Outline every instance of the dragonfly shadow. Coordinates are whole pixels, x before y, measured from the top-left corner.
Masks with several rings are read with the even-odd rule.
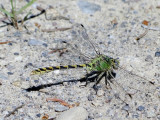
[[[76,79],[68,80],[63,81],[54,83],[45,84],[37,86],[33,86],[26,89],[24,89],[28,92],[35,91],[40,91],[38,90],[42,89],[56,85],[61,85],[66,82],[76,82],[74,83],[79,82],[86,82],[86,86],[89,82],[95,82],[95,81],[99,76],[100,75],[99,72],[95,71],[93,71],[88,74],[86,74],[86,76],[80,79]],[[117,73],[112,72],[112,75],[107,76],[107,79],[110,80],[113,78],[113,75],[115,78],[116,74]],[[93,87],[93,88],[97,93],[98,88],[97,84],[94,84]],[[106,77],[104,74],[100,79],[100,80],[104,77]]]

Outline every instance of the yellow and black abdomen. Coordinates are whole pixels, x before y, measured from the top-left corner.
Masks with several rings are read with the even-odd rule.
[[[87,66],[87,64],[82,64],[78,65],[73,65],[59,66],[53,66],[49,67],[39,68],[35,70],[34,69],[31,73],[31,75],[41,74],[45,73],[56,70],[70,69],[79,68],[83,68]]]

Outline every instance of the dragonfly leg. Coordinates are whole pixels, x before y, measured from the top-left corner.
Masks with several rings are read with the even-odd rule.
[[[86,84],[85,85],[81,85],[81,86],[85,86],[86,87],[87,86],[89,82],[94,82],[97,77],[98,77],[99,73],[95,72],[97,71],[93,71],[91,72],[86,74],[84,78],[82,79],[85,79]]]
[[[95,83],[93,86],[93,88],[96,92],[96,94],[98,90],[97,85],[105,75],[106,73],[107,72],[103,72],[98,75],[97,76]]]
[[[107,88],[108,88],[107,86],[109,86],[109,87],[110,89],[111,88],[110,84],[111,82],[109,78],[109,72],[107,71],[105,75],[105,82]]]
[[[128,93],[127,91],[123,88],[123,86],[116,81],[115,78],[114,74],[113,74],[114,72],[111,72],[111,71],[109,73],[114,81],[112,81],[110,80],[110,82],[116,86],[115,84],[117,84],[121,88],[122,91],[124,91],[126,95],[128,95],[132,99],[132,95]],[[114,84],[114,83],[116,83]]]

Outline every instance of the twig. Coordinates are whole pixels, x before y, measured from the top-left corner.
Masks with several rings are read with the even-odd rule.
[[[46,20],[62,20],[60,19],[67,20],[71,20],[69,18],[62,16],[58,16],[50,18],[47,18],[47,17],[46,13],[45,16]]]
[[[137,41],[141,39],[143,37],[148,33],[148,29],[146,29],[144,33],[140,35],[136,38]]]
[[[54,98],[47,98],[46,101],[49,101],[58,102],[62,105],[66,106],[70,108],[74,107],[73,106],[64,101],[60,99]]]
[[[63,31],[71,29],[71,27],[67,27],[69,28],[61,28],[49,29],[42,29],[42,32],[52,32],[59,31]]]
[[[11,41],[8,41],[4,42],[0,42],[0,44],[5,44],[13,42]]]
[[[10,116],[10,115],[15,113],[16,111],[24,106],[24,104],[23,104],[19,106],[13,110],[14,111],[9,112],[9,114],[5,116],[5,118]]]
[[[61,56],[66,52],[68,52],[67,48],[62,48],[52,49],[51,47],[51,51],[48,53],[51,54],[57,52],[59,52],[59,56]]]

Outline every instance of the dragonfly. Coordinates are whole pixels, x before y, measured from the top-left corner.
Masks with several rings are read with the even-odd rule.
[[[84,26],[81,24],[77,24],[73,26],[71,33],[72,38],[70,42],[62,41],[67,47],[65,48],[70,49],[67,51],[71,51],[71,54],[77,54],[80,60],[85,61],[85,62],[81,64],[74,64],[66,65],[54,66],[44,67],[36,69],[31,72],[31,75],[38,75],[46,73],[57,70],[75,69],[80,68],[85,68],[87,72],[87,74],[83,77],[83,81],[85,78],[86,83],[85,85],[86,87],[89,81],[93,81],[94,83],[93,87],[96,91],[97,93],[98,88],[97,86],[104,77],[106,86],[111,86],[117,89],[117,91],[122,91],[121,93],[123,92],[130,97],[132,96],[129,92],[130,90],[135,92],[139,91],[143,93],[144,93],[148,92],[147,87],[142,87],[145,86],[149,86],[154,83],[144,78],[126,70],[122,67],[120,65],[120,61],[118,58],[114,58],[104,54],[100,53],[100,51],[97,46],[97,48],[96,48],[94,43],[90,40],[86,30]],[[123,80],[122,80],[120,76],[123,76]],[[66,53],[69,54],[69,52]]]

